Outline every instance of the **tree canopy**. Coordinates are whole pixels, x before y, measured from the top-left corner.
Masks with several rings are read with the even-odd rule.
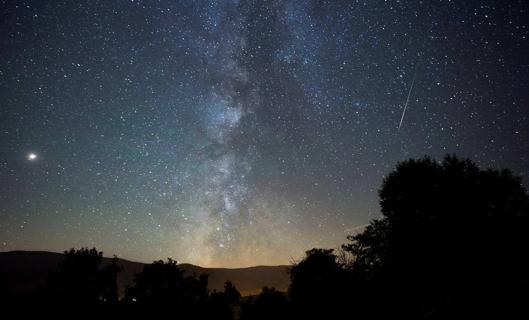
[[[507,170],[482,170],[469,160],[461,160],[453,156],[448,156],[441,162],[436,162],[429,158],[402,162],[385,179],[379,192],[382,218],[374,221],[360,234],[349,236],[350,243],[343,246],[355,257],[352,270],[354,278],[367,294],[358,299],[385,302],[393,315],[397,311],[409,316],[449,316],[465,314],[471,315],[512,310],[527,284],[529,229],[529,199],[520,179]]]

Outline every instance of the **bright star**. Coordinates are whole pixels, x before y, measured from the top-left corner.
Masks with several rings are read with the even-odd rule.
[[[30,153],[28,156],[28,160],[33,161],[37,159],[37,155],[34,153]]]

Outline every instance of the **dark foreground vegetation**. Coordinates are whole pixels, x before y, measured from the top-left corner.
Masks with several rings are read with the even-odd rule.
[[[16,301],[10,296],[1,297],[5,305],[16,306],[76,307],[80,310],[111,310],[128,315],[163,312],[180,319],[394,319],[476,319],[481,318],[528,319],[529,291],[529,198],[519,179],[509,171],[481,170],[470,161],[447,156],[442,163],[427,158],[403,162],[387,176],[379,192],[382,217],[372,221],[362,232],[348,237],[348,242],[337,252],[331,249],[314,249],[307,251],[305,258],[294,264],[290,271],[291,284],[287,293],[264,287],[258,296],[242,297],[231,281],[226,283],[223,291],[208,292],[208,275],[185,275],[173,260],[155,262],[146,266],[123,296],[118,297],[116,279],[120,267],[117,262],[101,267],[102,253],[94,249],[67,250],[57,271],[49,276],[47,284],[32,296]]]

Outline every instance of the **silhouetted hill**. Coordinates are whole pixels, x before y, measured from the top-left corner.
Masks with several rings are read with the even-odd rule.
[[[274,287],[280,291],[286,292],[290,283],[289,276],[287,272],[288,266],[258,266],[243,268],[205,268],[189,264],[181,264],[180,267],[187,272],[197,274],[206,273],[210,275],[209,280],[209,290],[223,291],[226,280],[232,281],[243,296],[252,295],[260,293],[263,286]]]
[[[22,294],[31,292],[44,283],[49,272],[54,270],[62,259],[62,253],[57,253],[42,251],[13,251],[9,252],[0,252],[0,285],[5,287],[10,292]],[[281,291],[286,291],[290,282],[286,266],[259,266],[244,268],[205,268],[189,264],[180,264],[182,269],[191,274],[198,274],[205,273],[209,274],[209,290],[222,291],[225,282],[229,280],[234,283],[242,295],[251,295],[259,293],[263,286],[274,287]],[[123,259],[118,259],[119,263],[124,269],[118,274],[118,285],[120,296],[124,293],[125,288],[133,283],[134,275],[143,269],[145,263],[134,262]],[[104,263],[109,264],[112,258],[104,258]]]

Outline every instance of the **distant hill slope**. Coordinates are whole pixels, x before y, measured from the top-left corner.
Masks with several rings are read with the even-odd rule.
[[[9,291],[15,293],[27,293],[44,284],[46,278],[50,271],[54,270],[62,259],[62,254],[42,251],[13,251],[9,252],[0,252],[0,286],[5,287]],[[281,291],[286,291],[289,285],[288,266],[259,266],[244,268],[205,268],[189,264],[178,265],[189,274],[198,274],[205,273],[209,274],[209,290],[222,291],[225,281],[229,280],[234,283],[242,295],[251,295],[259,293],[263,286],[274,287]],[[135,274],[141,272],[145,264],[122,259],[118,259],[123,269],[118,275],[118,286],[120,294],[123,294],[127,286],[132,285]],[[104,264],[109,264],[112,258],[104,258]]]

